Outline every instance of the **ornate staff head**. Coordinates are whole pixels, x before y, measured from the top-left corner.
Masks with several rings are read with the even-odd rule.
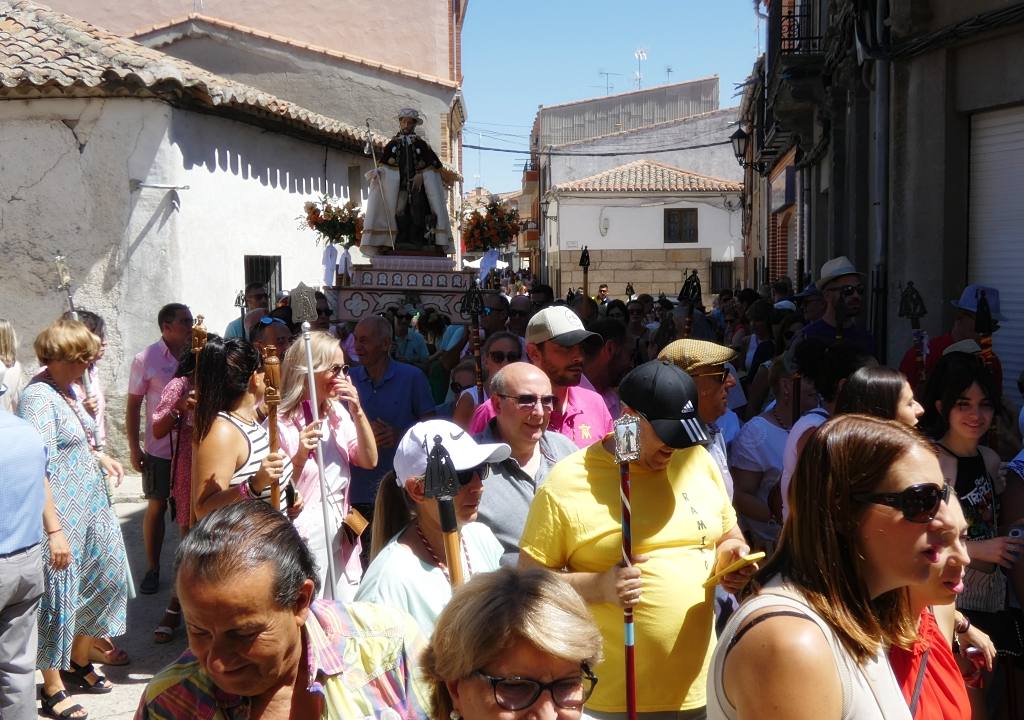
[[[582,250],[579,262],[579,266],[583,268],[589,268],[590,264],[590,257],[588,247],[584,246]]]
[[[913,330],[919,329],[920,325],[920,318],[927,314],[927,310],[924,303],[923,298],[912,281],[908,281],[906,286],[901,293],[898,314],[898,316],[908,318],[911,322]]]
[[[292,319],[293,323],[300,324],[307,322],[311,323],[317,321],[316,302],[315,291],[301,282],[296,288],[291,291],[289,304],[292,310]]]
[[[697,269],[693,269],[685,281],[680,292],[680,298],[689,302],[691,308],[700,303],[702,296],[702,288]]]
[[[434,445],[429,451],[425,475],[424,490],[425,497],[434,498],[440,500],[451,500],[458,491],[458,479],[454,465],[448,452],[442,443],[441,435],[435,435],[433,439]]]
[[[58,290],[66,291],[70,290],[71,282],[71,275],[67,265],[65,256],[59,252],[54,256],[54,262],[56,267],[59,283],[57,287]]]
[[[995,329],[991,308],[984,289],[978,288],[977,309],[975,317],[975,331],[983,337],[992,335]]]
[[[483,294],[479,286],[478,280],[474,278],[472,284],[463,296],[462,305],[462,313],[467,314],[474,318],[478,318],[483,310]]]
[[[192,337],[191,352],[197,356],[201,352],[207,341],[208,332],[204,324],[204,316],[200,314],[195,317],[192,329]]]

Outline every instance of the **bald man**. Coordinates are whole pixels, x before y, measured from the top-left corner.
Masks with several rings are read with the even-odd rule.
[[[547,429],[555,398],[549,378],[542,370],[528,363],[518,362],[505,366],[491,378],[489,403],[493,404],[495,414],[483,431],[474,436],[478,442],[505,442],[512,448],[512,456],[503,462],[491,464],[478,511],[478,520],[489,527],[503,546],[502,565],[515,567],[518,561],[518,544],[533,497],[555,463],[577,450],[576,445],[565,436]]]
[[[433,417],[435,406],[426,376],[418,367],[395,361],[390,357],[392,330],[390,323],[380,316],[371,316],[359,321],[354,332],[356,352],[363,364],[352,368],[349,377],[356,388],[364,411],[371,423],[378,449],[378,463],[375,469],[352,468],[352,486],[350,501],[368,521],[372,519],[374,501],[380,479],[391,470],[397,443],[407,429],[419,421]],[[364,549],[369,549],[370,534],[364,533],[362,540]]]

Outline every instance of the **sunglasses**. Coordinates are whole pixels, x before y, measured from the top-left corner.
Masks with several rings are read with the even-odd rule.
[[[507,352],[501,351],[491,351],[487,354],[494,363],[502,364],[506,362],[520,362],[522,355],[520,351],[511,351]]]
[[[484,316],[488,316],[494,313],[498,313],[503,312],[507,313],[508,311],[504,308],[496,308],[485,306],[481,308],[481,312]]]
[[[267,326],[277,323],[287,327],[287,323],[283,319],[276,317],[268,316],[264,316],[258,321],[260,325]]]
[[[838,287],[828,288],[828,291],[833,291],[841,293],[845,297],[849,297],[855,294],[863,296],[865,292],[865,288],[864,284],[859,284],[855,285],[849,285]]]
[[[592,694],[597,679],[585,664],[581,668],[583,675],[558,679],[547,683],[528,678],[518,677],[497,677],[478,670],[473,673],[486,681],[491,685],[495,701],[500,708],[511,711],[523,710],[533,705],[544,691],[551,693],[552,700],[557,707],[564,709],[579,710]]]
[[[488,475],[489,467],[486,463],[473,468],[455,472],[460,486],[464,486],[470,484],[478,474],[481,480],[485,479]]]
[[[695,378],[700,377],[708,377],[716,379],[719,384],[724,384],[730,373],[726,368],[722,370],[708,373],[694,374],[691,377]]]
[[[326,370],[329,375],[336,378],[340,375],[348,376],[349,372],[349,365],[345,364],[333,364]]]
[[[539,395],[533,394],[509,395],[497,393],[500,397],[514,400],[519,408],[525,410],[532,410],[539,401],[544,410],[553,410],[557,398],[553,395]]]
[[[933,520],[943,502],[947,502],[952,488],[949,484],[938,485],[933,483],[924,483],[911,486],[899,493],[857,493],[852,496],[853,500],[857,502],[876,504],[894,508],[902,512],[906,520],[913,523],[926,523]]]

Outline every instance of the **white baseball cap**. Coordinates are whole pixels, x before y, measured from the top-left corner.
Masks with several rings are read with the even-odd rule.
[[[440,437],[443,446],[450,456],[456,471],[468,470],[486,463],[502,462],[510,457],[511,451],[510,446],[504,443],[481,444],[476,442],[470,434],[457,425],[447,420],[434,419],[420,422],[412,426],[402,437],[397,447],[394,459],[394,468],[398,487],[404,487],[407,480],[411,478],[419,478],[425,476],[429,451],[434,447],[434,437]]]
[[[601,344],[602,340],[600,335],[586,330],[578,315],[567,306],[550,306],[539,311],[530,320],[527,326],[525,338],[528,343],[538,344],[552,340],[558,344],[568,348],[585,342],[591,349]]]

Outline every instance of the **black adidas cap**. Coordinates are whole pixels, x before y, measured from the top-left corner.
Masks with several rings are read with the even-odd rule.
[[[619,385],[619,396],[622,403],[635,411],[650,423],[658,436],[669,447],[681,449],[707,443],[709,439],[705,425],[697,416],[698,391],[695,383],[690,376],[671,362],[663,360],[652,360],[635,368],[623,378]]]

